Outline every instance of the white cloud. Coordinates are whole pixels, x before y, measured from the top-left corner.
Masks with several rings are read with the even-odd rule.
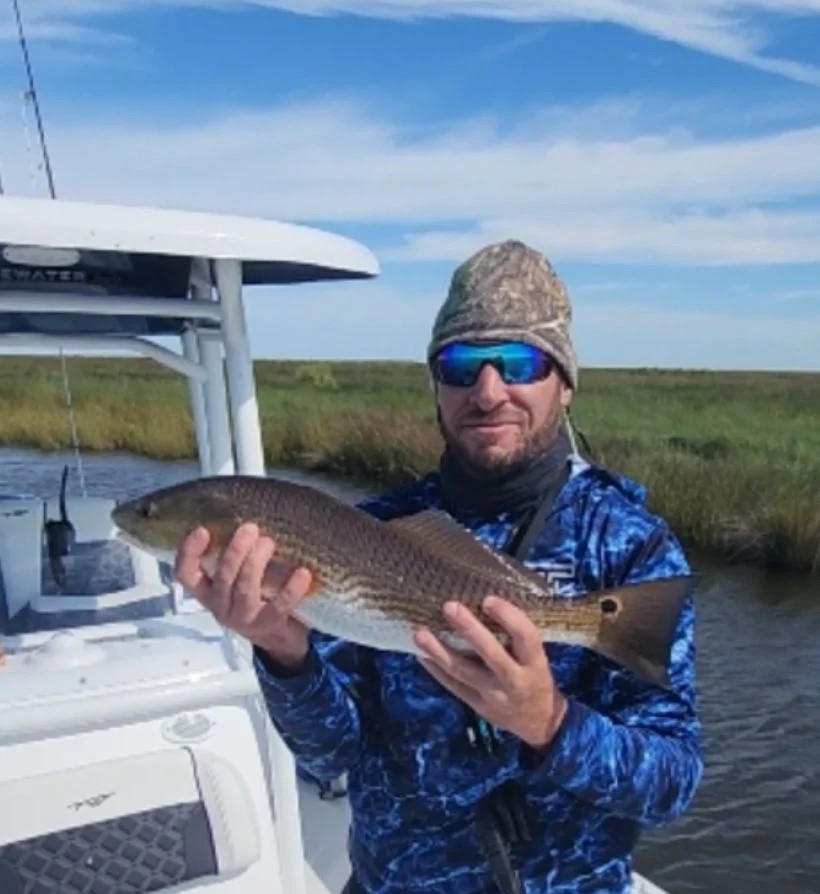
[[[812,312],[786,317],[759,316],[721,310],[697,310],[668,305],[654,306],[637,301],[587,302],[575,300],[574,333],[581,364],[599,366],[733,369],[742,370],[791,370],[820,371],[820,358],[816,347],[820,342],[820,314]]]
[[[322,223],[385,223],[401,235],[379,255],[383,261],[459,260],[491,239],[515,236],[535,244],[560,264],[567,260],[732,264],[820,262],[820,124],[741,138],[703,138],[678,127],[646,126],[642,108],[625,101],[528,111],[525,123],[511,126],[488,117],[457,121],[421,132],[359,103],[333,97],[293,106],[218,115],[184,124],[150,119],[151,110],[130,108],[119,118],[50,110],[47,133],[61,197],[236,212]],[[633,293],[614,282],[574,290],[576,337],[584,364],[818,369],[820,314],[810,289],[784,288],[772,298],[782,311],[745,316],[722,310],[695,310],[652,302],[656,289],[631,303],[618,297]],[[478,15],[530,23],[575,19],[608,21],[804,80],[819,83],[816,68],[765,58],[766,38],[738,16],[755,12],[817,14],[820,1],[645,0],[459,0],[327,0],[279,2],[259,0],[180,0],[176,5],[269,6],[305,13],[398,16]],[[421,359],[432,319],[447,283],[422,293],[387,276],[376,282],[300,289],[298,303],[274,292],[250,297],[249,310],[255,356]],[[75,46],[121,39],[94,20],[137,5],[171,5],[172,0],[31,0],[25,9],[34,35]],[[0,175],[8,192],[22,194],[45,190],[36,152],[26,151],[18,104],[0,99]],[[10,23],[0,11],[0,41]],[[761,124],[783,127],[783,118]]]
[[[562,260],[627,263],[650,263],[673,262],[706,265],[781,264],[820,261],[820,211],[799,212],[751,210],[710,215],[699,212],[671,215],[642,207],[588,211],[580,207],[558,215],[484,220],[479,227],[463,231],[430,231],[407,237],[404,245],[382,255],[384,260],[454,260],[465,257],[490,242],[515,236]]]
[[[128,119],[66,121],[49,119],[49,144],[60,197],[234,212],[305,221],[379,223],[405,228],[406,234],[381,254],[384,260],[453,260],[493,238],[515,235],[533,241],[554,258],[716,264],[820,262],[820,125],[741,139],[700,139],[680,131],[617,131],[613,137],[589,128],[590,109],[533,114],[524,128],[507,129],[489,119],[456,121],[421,135],[350,101],[326,100],[252,113],[237,113],[185,125],[140,120],[132,109]],[[27,151],[17,110],[0,108],[0,170],[8,192],[29,193],[37,151]]]
[[[769,17],[807,16],[820,14],[820,0],[650,0],[38,0],[29,4],[26,17],[33,23],[56,22],[104,14],[109,17],[115,13],[133,7],[160,6],[198,6],[229,9],[259,7],[282,10],[307,15],[351,15],[396,19],[468,17],[527,23],[575,21],[612,23],[709,54],[728,59],[798,81],[820,86],[820,68],[809,63],[767,55],[768,35],[754,15],[763,12]],[[4,30],[0,13],[0,34]]]
[[[96,28],[75,24],[69,21],[49,20],[36,20],[25,27],[25,37],[28,42],[37,41],[74,44],[85,46],[114,46],[132,42],[128,36]],[[6,22],[0,16],[0,43],[19,39],[17,26],[10,21]]]

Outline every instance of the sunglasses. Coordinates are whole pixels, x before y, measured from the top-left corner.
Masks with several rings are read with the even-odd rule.
[[[530,384],[548,377],[555,365],[553,358],[539,348],[520,342],[507,342],[495,344],[480,344],[457,341],[446,346],[437,354],[432,363],[432,374],[439,383],[455,387],[470,387],[475,384],[485,363],[492,365],[507,385]]]

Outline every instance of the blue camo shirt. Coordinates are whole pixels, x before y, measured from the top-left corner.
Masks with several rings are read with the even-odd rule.
[[[660,826],[680,816],[690,803],[703,773],[695,699],[694,608],[691,593],[679,621],[670,664],[671,691],[646,683],[580,645],[545,644],[557,685],[569,700],[569,709],[554,741],[539,753],[503,730],[500,756],[470,747],[465,734],[466,708],[426,673],[414,656],[372,650],[312,632],[309,661],[296,677],[272,676],[257,653],[255,666],[271,718],[306,773],[329,781],[347,772],[352,818],[348,849],[357,880],[371,894],[480,894],[496,891],[474,830],[474,806],[494,787],[513,777],[523,786],[536,818],[535,841],[519,864],[527,894],[627,894],[632,853],[642,826]],[[641,486],[575,458],[573,469],[526,561],[543,572],[563,595],[578,595],[594,589],[690,572],[682,548],[664,521],[647,511]],[[440,478],[435,472],[408,486],[359,505],[384,520],[441,505]],[[516,518],[467,521],[476,536],[500,549],[509,540]]]

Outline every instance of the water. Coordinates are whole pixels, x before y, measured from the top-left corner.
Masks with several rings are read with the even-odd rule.
[[[802,578],[769,574],[746,568],[728,569],[696,563],[704,577],[697,594],[699,705],[702,719],[706,767],[704,781],[688,814],[675,824],[647,835],[639,853],[638,868],[674,894],[720,894],[818,894],[820,890],[820,583]]]
[[[697,594],[699,703],[704,729],[706,775],[694,803],[684,818],[669,826],[646,834],[637,854],[637,869],[673,894],[820,894],[820,582],[694,560],[702,579]],[[197,474],[194,463],[162,462],[120,455],[95,455],[83,459],[89,494],[123,499]],[[44,497],[56,494],[63,462],[73,465],[72,455],[0,449],[0,491],[30,492]],[[272,470],[293,480],[312,482],[351,503],[362,495],[359,489],[327,478],[293,471]],[[70,493],[78,493],[77,476],[72,473]]]

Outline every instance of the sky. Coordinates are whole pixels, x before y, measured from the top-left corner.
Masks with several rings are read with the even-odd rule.
[[[362,241],[378,256],[382,275],[366,282],[249,291],[247,305],[252,351],[256,357],[423,360],[432,321],[455,266],[487,243],[518,238],[544,253],[568,287],[573,306],[573,335],[581,366],[820,370],[820,0],[377,0],[20,0],[59,198],[256,215],[319,227]],[[47,195],[11,0],[0,0],[0,179],[7,195]]]

